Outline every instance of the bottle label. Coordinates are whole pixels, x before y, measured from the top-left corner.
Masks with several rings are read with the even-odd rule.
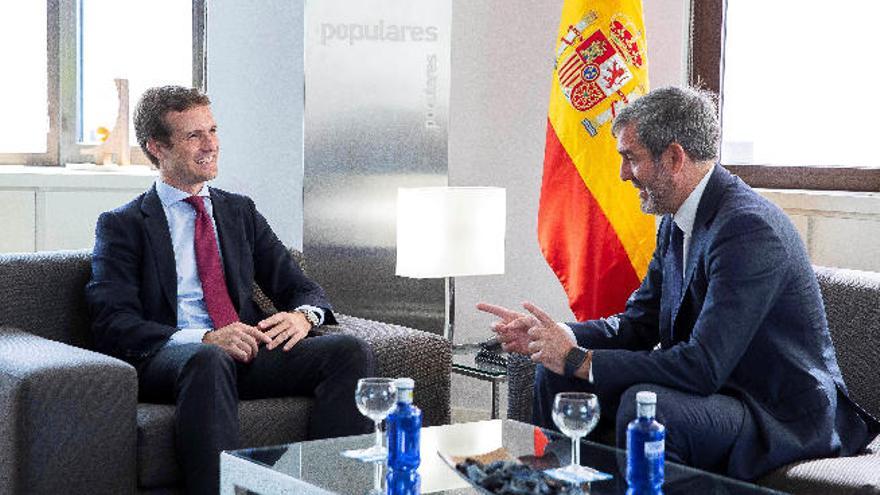
[[[664,440],[659,440],[651,442],[645,442],[644,447],[644,452],[646,457],[650,459],[656,458],[664,454],[665,447]]]
[[[412,403],[413,399],[413,389],[399,389],[398,394],[398,402],[403,402]]]

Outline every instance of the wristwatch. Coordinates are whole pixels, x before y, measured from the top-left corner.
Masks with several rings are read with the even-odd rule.
[[[583,364],[586,360],[587,356],[587,350],[577,346],[574,346],[567,354],[565,357],[564,368],[564,376],[571,378],[574,377],[575,373]]]
[[[319,315],[314,311],[310,309],[304,308],[300,308],[295,311],[302,313],[305,317],[308,322],[314,327],[318,327],[320,320]]]

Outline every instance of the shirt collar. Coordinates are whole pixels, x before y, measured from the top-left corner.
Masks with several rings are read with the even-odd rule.
[[[699,203],[714,169],[714,165],[709,169],[701,180],[673,216],[673,220],[682,231],[684,235],[689,237],[692,233]]]
[[[158,196],[164,208],[166,208],[177,202],[184,200],[191,195],[189,193],[180,190],[158,179],[157,179],[155,184]],[[210,196],[208,187],[204,185],[196,196]]]

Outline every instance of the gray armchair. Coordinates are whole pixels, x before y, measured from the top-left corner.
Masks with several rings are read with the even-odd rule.
[[[880,335],[880,273],[822,267],[814,267],[821,288],[830,330],[841,370],[852,398],[874,417],[880,418]],[[785,466],[758,480],[759,484],[783,491],[806,495],[835,495],[880,494],[880,435],[870,443],[863,455],[841,458],[807,460]],[[531,413],[535,365],[525,356],[510,356],[509,365],[508,418],[531,423]]]
[[[173,405],[138,403],[136,372],[129,364],[94,351],[83,290],[90,276],[90,253],[83,251],[0,255],[0,452],[0,493],[68,494],[181,493],[181,477],[174,448]],[[412,329],[338,314],[339,325],[322,327],[323,331],[355,334],[369,343],[377,357],[378,373],[383,376],[411,376],[417,381],[415,401],[424,411],[424,422],[430,426],[450,422],[450,343],[442,337]],[[242,445],[252,447],[303,440],[311,402],[309,397],[242,401],[240,407]],[[287,422],[268,424],[269,418],[288,417]]]

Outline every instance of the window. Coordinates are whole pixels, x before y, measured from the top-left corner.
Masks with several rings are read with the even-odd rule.
[[[5,2],[0,5],[0,46],[5,47],[0,53],[0,67],[14,68],[3,75],[3,89],[0,93],[0,108],[4,109],[0,118],[0,153],[18,153],[43,154],[47,152],[46,136],[49,129],[47,99],[48,88],[46,42],[46,5],[39,2]]]
[[[182,1],[177,0],[47,0],[30,2],[4,2],[0,7],[0,44],[16,48],[0,50],[0,63],[15,70],[7,72],[0,83],[0,157],[0,164],[57,165],[72,162],[90,162],[95,158],[82,152],[98,143],[104,129],[111,130],[115,124],[118,100],[114,78],[129,79],[129,106],[131,119],[135,103],[147,87],[164,84],[177,84],[204,87],[204,32],[205,0]],[[141,153],[131,128],[132,163],[149,163]]]
[[[721,92],[721,115],[723,127],[721,162],[753,186],[764,187],[868,191],[880,191],[880,160],[870,144],[873,139],[873,116],[880,112],[880,100],[870,88],[874,69],[864,49],[874,44],[872,20],[880,13],[880,7],[856,0],[843,0],[816,10],[796,0],[778,0],[773,2],[708,0],[693,2],[691,82]]]

